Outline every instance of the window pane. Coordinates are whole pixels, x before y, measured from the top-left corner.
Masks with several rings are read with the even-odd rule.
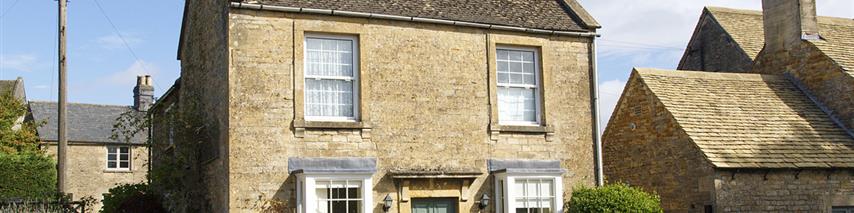
[[[331,39],[307,38],[306,43],[305,67],[306,76],[318,76],[341,77],[353,77],[352,67],[353,63],[353,55],[352,48],[353,42],[349,40]]]
[[[107,164],[107,168],[117,168],[117,163],[113,161],[114,162],[108,162]]]
[[[120,156],[120,160],[127,160],[129,159],[129,155],[127,154],[120,154],[122,155],[118,155]]]
[[[359,212],[361,209],[361,202],[359,201],[348,201],[348,209],[347,213],[359,213]]]
[[[500,60],[505,60],[509,59],[509,51],[507,50],[497,50],[497,59]]]
[[[107,156],[107,160],[109,161],[113,161],[116,160],[116,154],[108,154]]]
[[[305,103],[307,116],[325,116],[348,117],[353,117],[353,82],[342,80],[325,80],[306,79],[305,84],[306,92]]]
[[[117,148],[115,147],[107,147],[108,153],[117,153]]]
[[[533,52],[529,51],[525,51],[523,52],[522,53],[522,61],[531,62],[533,61]]]
[[[540,180],[542,181],[540,184],[540,192],[541,192],[540,196],[554,196],[553,189],[553,180],[549,179],[544,179],[546,180]]]
[[[119,150],[120,148],[120,153],[125,153],[125,154],[129,153],[129,147],[120,147]]]
[[[129,168],[129,162],[125,161],[121,161],[123,162],[120,162],[120,168]]]
[[[499,115],[499,121],[517,121],[536,122],[536,109],[534,89],[518,88],[506,88],[502,87],[498,89]]]

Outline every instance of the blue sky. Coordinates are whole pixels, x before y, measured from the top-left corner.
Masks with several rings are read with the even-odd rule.
[[[152,74],[155,80],[156,96],[162,94],[179,75],[179,63],[175,58],[183,5],[183,0],[156,0],[134,1],[112,0],[74,0],[69,3],[68,28],[69,101],[73,102],[132,105],[132,91],[136,74]],[[602,92],[602,121],[607,121],[620,94],[632,67],[675,68],[692,33],[703,7],[708,5],[758,10],[762,7],[759,0],[656,0],[642,1],[620,0],[578,0],[604,26],[600,32],[604,35],[599,40],[600,87]],[[18,76],[24,77],[28,95],[31,100],[56,100],[56,0],[0,0],[0,79],[13,79]],[[818,14],[824,16],[854,18],[854,0],[818,0]],[[118,30],[113,28],[104,13],[113,23]],[[103,14],[97,5],[103,8]]]
[[[103,10],[119,31],[136,56],[132,55],[121,39],[97,6],[95,0],[71,0],[68,7],[68,101],[75,102],[132,105],[132,91],[136,75],[148,73],[154,76],[158,95],[168,88],[179,74],[179,62],[175,59],[178,36],[184,2],[179,0],[149,0],[141,1],[97,0]],[[0,0],[0,79],[13,79],[19,75],[24,78],[29,100],[55,100],[57,84],[56,43],[57,2],[53,0]]]

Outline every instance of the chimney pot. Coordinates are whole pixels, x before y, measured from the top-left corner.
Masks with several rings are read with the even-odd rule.
[[[134,108],[139,111],[146,111],[150,108],[154,101],[154,92],[153,83],[150,75],[137,76],[137,83],[134,89]]]

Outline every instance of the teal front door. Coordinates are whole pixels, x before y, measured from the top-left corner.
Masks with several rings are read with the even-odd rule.
[[[428,198],[426,199],[413,199],[412,206],[412,213],[457,213],[457,198]]]

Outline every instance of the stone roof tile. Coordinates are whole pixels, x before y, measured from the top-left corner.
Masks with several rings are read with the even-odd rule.
[[[637,69],[638,75],[656,98],[660,101],[711,163],[720,168],[809,168],[852,167],[854,160],[854,138],[834,123],[829,117],[792,83],[783,76],[774,75],[710,72],[672,71],[649,69]]]
[[[711,13],[714,18],[729,34],[733,39],[745,52],[750,58],[755,58],[764,47],[764,40],[763,17],[761,11],[747,10],[716,7],[707,7],[706,9]],[[813,41],[812,43],[846,70],[850,74],[854,75],[854,55],[850,54],[854,52],[854,20],[845,18],[829,17],[818,17],[819,27],[819,31],[824,41]]]
[[[587,31],[587,28],[595,28],[599,26],[574,0],[569,4],[561,0],[385,0],[381,1],[369,0],[238,0],[231,0],[238,2],[248,2],[279,6],[346,11],[438,19],[513,26],[539,29],[569,31]]]

